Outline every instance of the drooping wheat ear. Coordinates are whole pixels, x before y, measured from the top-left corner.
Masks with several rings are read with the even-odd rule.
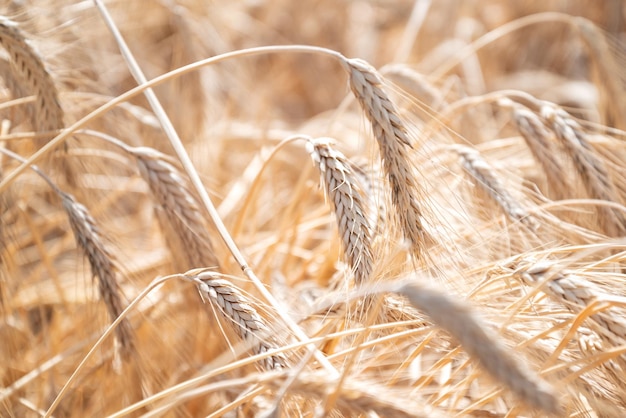
[[[146,147],[126,148],[136,159],[141,175],[149,185],[151,192],[165,214],[160,220],[166,224],[164,229],[168,246],[177,260],[183,264],[176,267],[184,271],[194,268],[209,267],[219,267],[218,262],[209,235],[207,224],[199,209],[196,199],[190,190],[187,182],[174,165],[168,161],[169,157],[151,148]]]
[[[419,99],[421,103],[431,109],[436,110],[446,103],[443,95],[440,90],[435,87],[425,76],[409,66],[405,64],[389,64],[381,69],[381,73],[388,79],[395,83],[406,92]]]
[[[521,204],[508,191],[498,178],[493,168],[482,156],[478,151],[468,146],[456,145],[452,147],[460,157],[461,163],[465,170],[476,182],[477,186],[486,192],[502,209],[513,221],[518,221],[522,223],[533,230],[537,229],[538,225],[536,221]]]
[[[320,138],[307,142],[307,150],[320,171],[327,195],[332,204],[337,222],[339,233],[342,239],[344,254],[354,274],[356,284],[360,285],[368,281],[372,271],[373,263],[371,241],[372,237],[367,212],[368,208],[365,199],[352,170],[348,159],[340,152],[332,147],[332,141],[328,138]]]
[[[391,195],[396,215],[404,235],[411,242],[411,251],[416,259],[424,259],[426,255],[425,248],[427,243],[433,240],[423,226],[424,211],[419,201],[424,201],[421,190],[418,185],[410,162],[409,151],[412,147],[408,135],[407,129],[395,105],[383,89],[383,79],[374,68],[364,61],[357,59],[344,59],[342,64],[348,73],[350,86],[362,109],[371,123],[374,135],[378,143],[383,164],[391,189]]]
[[[507,98],[498,101],[500,106],[511,109],[515,124],[532,154],[534,159],[540,164],[548,180],[551,194],[558,199],[566,198],[566,193],[572,189],[564,172],[564,168],[557,158],[559,151],[556,145],[553,141],[554,135],[545,125],[538,115],[529,109]]]
[[[235,332],[248,344],[255,355],[260,355],[278,347],[270,334],[270,329],[265,319],[260,316],[249,299],[229,281],[219,278],[216,273],[207,271],[188,277],[198,284],[201,295],[217,306],[220,312]],[[283,354],[277,353],[263,359],[262,364],[265,369],[269,370],[286,367],[287,362]]]
[[[457,339],[468,353],[479,361],[482,366],[494,377],[504,384],[514,393],[527,403],[551,413],[556,413],[561,409],[552,389],[542,380],[520,365],[488,330],[475,315],[473,311],[469,306],[454,300],[438,291],[419,285],[413,280],[409,283],[402,285],[397,291],[402,294],[418,309],[424,312],[431,318],[433,322],[447,331]]]
[[[587,140],[587,136],[582,127],[565,111],[552,105],[544,105],[541,110],[541,114],[544,119],[552,128],[574,164],[590,197],[608,202],[622,203],[619,198],[614,184],[607,170],[603,161]],[[626,216],[623,211],[611,206],[601,205],[598,209],[600,226],[605,234],[612,237],[622,237],[626,235]]]
[[[558,267],[556,261],[543,260],[539,261],[524,259],[513,266],[512,275],[526,285],[535,287],[541,285],[541,289],[554,300],[561,304],[574,313],[579,313],[592,304],[604,301],[608,302],[620,300],[622,307],[626,300],[613,295],[608,295],[595,285],[572,272]],[[596,330],[600,336],[616,345],[622,345],[626,343],[626,316],[626,311],[620,307],[614,306],[607,310],[591,315],[590,319],[599,325]]]
[[[77,243],[87,257],[93,274],[98,280],[100,295],[106,306],[112,322],[125,310],[117,278],[118,271],[112,255],[103,241],[95,221],[85,206],[75,201],[71,195],[57,190],[61,198]],[[132,352],[133,342],[133,332],[130,324],[125,317],[116,328],[116,336],[122,348],[122,354],[127,357]]]
[[[38,131],[50,131],[64,128],[64,112],[59,102],[57,90],[51,76],[47,70],[41,57],[29,43],[16,23],[0,16],[0,43],[6,50],[10,58],[10,74],[1,74],[9,79],[6,83],[13,96],[19,97],[24,94],[30,94],[35,96],[35,104],[30,117],[34,129]],[[38,139],[37,147],[39,148],[45,144],[49,138]]]

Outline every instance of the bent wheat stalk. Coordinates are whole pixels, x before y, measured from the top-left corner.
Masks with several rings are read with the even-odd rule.
[[[326,192],[332,204],[337,222],[340,237],[341,237],[345,256],[354,273],[356,285],[360,285],[369,280],[372,270],[373,263],[371,241],[372,237],[367,210],[363,195],[349,163],[345,155],[331,147],[332,140],[324,138],[307,141],[307,150],[320,171]]]
[[[426,256],[425,251],[426,243],[432,240],[423,224],[424,212],[420,202],[422,193],[416,181],[410,161],[409,151],[412,147],[408,135],[407,128],[402,120],[396,107],[382,87],[383,79],[374,68],[364,61],[357,59],[343,59],[342,65],[349,75],[350,87],[370,122],[379,147],[383,164],[391,189],[391,195],[396,215],[404,235],[411,243],[411,252],[416,259],[423,260]]]
[[[270,335],[270,330],[265,319],[258,314],[251,301],[246,298],[233,284],[226,280],[219,278],[215,272],[203,272],[192,276],[186,276],[197,284],[202,296],[207,298],[210,302],[215,304],[220,312],[234,331],[246,342],[250,345],[251,349],[255,355],[263,354],[278,347]],[[286,359],[280,352],[264,358],[262,362],[263,367],[268,370],[284,368],[287,364]]]

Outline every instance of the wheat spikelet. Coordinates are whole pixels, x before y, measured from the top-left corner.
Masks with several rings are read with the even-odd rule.
[[[266,320],[259,315],[251,302],[232,284],[228,281],[220,278],[213,272],[204,272],[189,277],[198,284],[198,287],[202,295],[218,306],[221,313],[235,332],[246,342],[250,345],[252,352],[257,355],[263,354],[272,349],[277,348],[270,335]],[[269,370],[286,367],[286,359],[282,354],[276,353],[263,359],[262,364],[265,369]]]
[[[98,279],[99,292],[113,321],[123,312],[124,308],[117,279],[117,268],[114,262],[113,257],[103,242],[95,221],[85,206],[75,201],[72,196],[57,190],[62,200],[63,206],[66,212],[78,246],[83,250],[89,261],[92,272]],[[115,330],[122,349],[122,354],[127,357],[131,352],[133,345],[133,334],[131,326],[125,317]]]
[[[524,369],[487,330],[486,326],[479,321],[469,306],[455,301],[440,292],[426,288],[411,282],[400,287],[397,291],[402,294],[418,309],[424,312],[438,325],[454,336],[468,353],[479,361],[482,366],[494,377],[504,384],[514,393],[527,403],[551,413],[559,412],[559,404],[550,387],[536,376],[529,371]]]
[[[307,141],[307,150],[321,173],[326,192],[332,204],[334,211],[343,245],[344,253],[354,273],[356,285],[360,285],[368,281],[372,271],[373,264],[371,242],[371,233],[367,211],[367,207],[357,181],[351,169],[351,165],[345,156],[331,146],[331,140],[324,138]]]
[[[477,150],[466,146],[457,145],[453,147],[461,159],[461,162],[466,172],[476,181],[478,186],[486,192],[504,211],[513,221],[518,221],[522,223],[533,230],[537,229],[537,223],[533,217],[529,215],[528,211],[512,196],[497,177],[493,169],[481,155]]]
[[[419,260],[426,258],[425,249],[426,243],[432,241],[423,224],[424,212],[420,203],[421,191],[417,183],[410,163],[409,150],[411,146],[406,127],[402,120],[396,107],[382,87],[383,80],[376,70],[367,63],[358,59],[347,59],[341,62],[349,75],[350,87],[370,122],[376,139],[378,143],[383,164],[391,189],[392,202],[404,236],[410,241],[412,254]]]
[[[573,162],[582,180],[586,190],[590,197],[603,201],[621,203],[612,180],[609,175],[604,163],[589,143],[586,134],[580,125],[563,110],[551,105],[544,105],[541,110],[542,117],[549,123]],[[600,225],[604,233],[613,237],[621,237],[626,235],[626,217],[623,211],[613,207],[603,205],[598,207]]]
[[[165,229],[166,235],[175,236],[174,241],[180,241],[182,247],[175,242],[168,242],[168,246],[178,261],[183,261],[183,265],[177,266],[183,270],[204,267],[218,267],[218,262],[211,243],[205,220],[201,214],[196,200],[183,177],[173,164],[167,161],[168,157],[151,148],[145,147],[127,149],[136,158],[141,175],[149,185],[150,189],[163,211],[162,221],[168,224]]]
[[[592,283],[570,271],[556,267],[556,262],[546,261],[536,261],[525,259],[518,262],[511,273],[523,283],[529,286],[542,285],[542,290],[554,300],[562,304],[574,313],[580,312],[593,303],[616,300],[616,296],[608,295]],[[620,308],[614,307],[609,310],[597,313],[589,317],[600,326],[599,335],[617,345],[623,345],[626,341],[626,321],[623,320],[625,312]]]
[[[0,16],[0,43],[6,50],[10,58],[10,74],[3,74],[9,78],[7,85],[13,95],[31,94],[35,96],[35,104],[31,114],[31,123],[36,131],[50,131],[64,128],[64,113],[59,101],[56,87],[40,56],[29,43],[15,23]],[[44,145],[48,138],[38,140],[37,147]]]

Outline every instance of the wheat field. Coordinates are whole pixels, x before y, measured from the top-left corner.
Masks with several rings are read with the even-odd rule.
[[[213,0],[1,0],[0,15],[0,417],[626,417],[626,75],[626,6],[622,1],[386,0]]]

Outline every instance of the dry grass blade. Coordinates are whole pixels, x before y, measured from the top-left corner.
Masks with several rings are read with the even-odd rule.
[[[537,229],[538,225],[536,221],[528,212],[508,191],[498,178],[493,168],[481,155],[478,151],[472,148],[465,146],[455,145],[454,149],[461,159],[461,162],[466,172],[476,181],[478,186],[486,192],[504,211],[513,221],[517,221],[522,223],[533,230]]]
[[[421,260],[426,257],[425,249],[427,243],[433,241],[423,226],[424,211],[419,202],[422,194],[417,182],[410,162],[409,151],[411,146],[406,127],[400,116],[396,107],[382,87],[383,80],[376,70],[367,63],[358,59],[347,59],[341,62],[349,75],[349,81],[351,89],[361,106],[372,126],[374,135],[378,143],[383,164],[391,189],[392,202],[395,208],[395,212],[404,235],[411,242],[411,250],[416,259]]]
[[[1,74],[10,80],[7,84],[13,95],[31,94],[35,96],[35,105],[31,115],[32,127],[38,131],[50,131],[64,128],[64,112],[59,102],[57,90],[51,77],[44,64],[43,60],[36,51],[29,43],[16,23],[4,18],[0,18],[0,43],[6,50],[10,58],[10,74]],[[41,147],[48,139],[44,138],[37,143],[37,148]]]
[[[266,320],[260,316],[250,300],[230,282],[220,278],[214,272],[204,272],[189,278],[197,283],[202,296],[207,298],[211,302],[216,304],[220,312],[232,328],[243,340],[249,344],[255,355],[263,354],[279,346],[273,342]],[[285,367],[287,363],[283,354],[277,353],[263,359],[262,364],[265,369],[270,370]]]
[[[219,267],[209,235],[206,222],[200,211],[196,200],[184,178],[172,163],[168,162],[168,157],[151,148],[145,147],[127,149],[137,160],[138,166],[142,176],[148,184],[153,195],[164,212],[161,221],[167,223],[171,228],[163,228],[166,234],[176,234],[178,239],[173,240],[169,246],[177,260],[184,260],[184,265],[176,266],[182,270],[204,267]],[[179,240],[183,247],[175,244]]]
[[[545,105],[541,110],[542,116],[552,127],[556,135],[561,141],[565,149],[572,160],[583,182],[587,192],[592,198],[608,202],[622,203],[619,198],[614,184],[608,173],[604,163],[590,144],[582,127],[563,110],[551,105]],[[603,205],[598,207],[600,225],[604,233],[612,237],[621,237],[626,235],[626,217],[621,209]]]
[[[325,138],[307,141],[307,150],[321,173],[326,192],[333,206],[344,251],[346,258],[354,273],[356,285],[361,285],[369,280],[372,270],[373,263],[371,241],[372,235],[363,194],[351,169],[351,165],[345,156],[331,146],[332,140]]]
[[[518,263],[513,268],[512,274],[526,285],[533,286],[542,285],[541,289],[557,302],[562,304],[573,312],[579,313],[592,304],[604,301],[615,301],[618,297],[607,294],[590,282],[572,272],[558,267],[556,262],[544,261],[536,261],[525,259]],[[626,341],[626,322],[622,319],[625,315],[623,308],[614,307],[609,310],[597,313],[589,317],[601,327],[597,331],[604,338],[616,345],[623,345]]]
[[[78,246],[83,250],[89,261],[93,273],[98,279],[100,295],[106,306],[112,321],[116,319],[124,309],[117,277],[117,268],[109,251],[103,241],[95,221],[85,206],[75,201],[71,195],[59,191],[63,206],[66,212]],[[125,317],[116,329],[116,335],[122,348],[122,354],[127,357],[132,352],[133,344],[133,334],[131,326]]]
[[[557,413],[560,408],[559,403],[551,388],[528,370],[524,369],[488,331],[486,325],[482,324],[474,314],[472,309],[468,306],[455,301],[441,293],[413,283],[404,285],[397,291],[406,296],[415,307],[424,312],[438,325],[457,338],[467,352],[479,361],[482,366],[494,377],[504,384],[509,389],[527,403],[550,413]]]

